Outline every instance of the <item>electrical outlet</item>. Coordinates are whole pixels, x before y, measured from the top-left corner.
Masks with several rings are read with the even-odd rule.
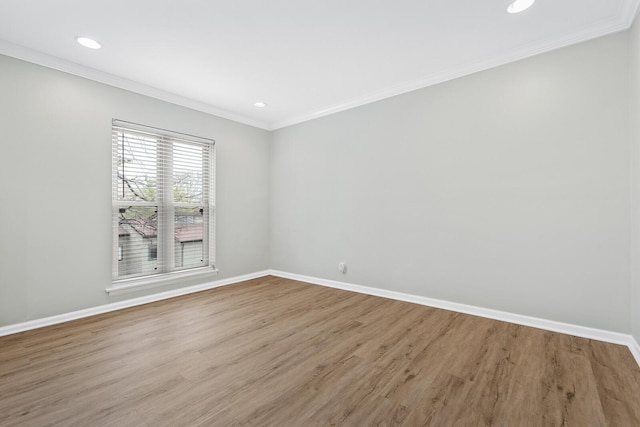
[[[344,262],[340,262],[338,268],[340,273],[345,274],[346,274],[347,270],[347,267],[345,263]]]

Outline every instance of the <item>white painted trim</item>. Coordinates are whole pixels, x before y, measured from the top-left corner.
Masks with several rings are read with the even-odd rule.
[[[271,130],[270,126],[263,122],[256,120],[198,101],[137,82],[69,61],[2,40],[0,40],[0,54],[12,57],[98,82],[146,96],[220,117],[266,130]]]
[[[627,20],[627,24],[629,28],[633,25],[640,11],[640,0],[626,0],[623,7],[622,15],[626,17]]]
[[[358,285],[274,270],[269,270],[269,274],[274,276],[360,293],[413,303],[477,316],[536,328],[616,344],[628,346],[640,368],[640,347],[631,335],[554,321],[485,308],[436,299]]]
[[[192,269],[184,271],[176,271],[168,273],[129,279],[120,280],[112,282],[112,286],[104,289],[110,296],[115,295],[129,293],[166,286],[173,280],[191,278],[203,275],[217,275],[219,270],[207,266],[202,268]]]
[[[633,16],[640,0],[630,0],[625,7],[624,13],[619,19],[608,21],[577,34],[573,33],[553,40],[544,40],[533,44],[515,47],[507,52],[472,63],[449,69],[414,80],[406,82],[360,97],[349,99],[319,111],[311,112],[278,122],[271,123],[269,130],[274,130],[290,126],[389,98],[395,96],[414,91],[462,77],[551,51],[629,29],[633,21]]]
[[[0,54],[6,55],[137,93],[266,130],[271,131],[286,127],[399,95],[500,66],[512,62],[617,32],[629,29],[633,23],[640,6],[640,0],[625,0],[618,17],[576,34],[567,34],[553,40],[544,40],[531,44],[513,47],[510,51],[470,64],[445,70],[403,83],[360,97],[356,97],[322,109],[274,122],[263,122],[172,93],[75,63],[5,41],[0,40]]]
[[[640,366],[640,345],[636,339],[632,336],[631,336],[629,345],[628,345],[631,352],[639,366]]]
[[[408,294],[376,288],[308,276],[276,270],[264,270],[257,272],[164,292],[118,302],[11,325],[0,327],[0,337],[105,313],[211,289],[270,275],[333,288],[402,301],[503,321],[610,343],[628,346],[640,368],[640,346],[633,336],[620,333],[559,322],[490,309],[442,300]]]
[[[269,275],[269,271],[260,271],[254,273],[228,278],[193,286],[181,288],[164,292],[107,304],[67,313],[6,326],[0,328],[0,336],[8,335],[53,325],[105,313],[158,301],[211,289],[265,276]]]

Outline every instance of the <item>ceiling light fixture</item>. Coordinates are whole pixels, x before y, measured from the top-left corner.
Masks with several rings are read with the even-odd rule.
[[[268,105],[266,103],[262,102],[258,102],[254,103],[254,106],[258,108],[264,108]]]
[[[93,39],[82,36],[81,36],[74,37],[78,43],[83,46],[92,49],[99,49],[101,48],[101,44]]]
[[[532,6],[535,1],[536,0],[516,0],[508,6],[507,12],[512,14],[519,13],[527,9]]]

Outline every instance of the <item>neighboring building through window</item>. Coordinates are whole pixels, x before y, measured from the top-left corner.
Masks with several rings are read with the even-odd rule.
[[[153,261],[157,260],[157,245],[155,244],[149,244],[148,247],[148,259],[149,261]],[[199,240],[202,241],[202,239]]]
[[[112,129],[112,168],[113,278],[113,282],[189,270],[215,268],[214,255],[214,141],[120,121],[114,119]]]

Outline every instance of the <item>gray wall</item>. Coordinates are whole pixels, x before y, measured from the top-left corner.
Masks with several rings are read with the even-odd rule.
[[[277,131],[272,135],[271,156],[270,266],[274,269],[442,299],[597,328],[629,333],[631,316],[629,299],[630,193],[628,102],[628,33],[620,33]],[[348,263],[348,273],[342,276],[337,269],[339,260]]]
[[[111,222],[110,217],[111,119],[116,118],[217,139],[217,263],[221,274],[194,281],[182,282],[181,286],[259,271],[268,268],[269,133],[265,131],[0,55],[0,133],[2,148],[0,166],[0,326],[100,305],[116,300],[106,295],[105,290],[111,284]],[[171,289],[175,284],[163,288],[117,297],[123,299]]]
[[[637,18],[630,32],[630,52],[631,116],[631,138],[632,154],[631,161],[633,174],[632,178],[632,266],[631,296],[632,334],[640,344],[640,20]]]
[[[274,132],[268,132],[0,55],[0,132],[3,148],[0,164],[0,326],[81,309],[164,290],[271,268],[628,333],[640,338],[640,219],[640,136],[640,29],[606,37]],[[109,299],[104,290],[110,283],[110,135],[112,117],[217,139],[217,250],[220,275]],[[340,260],[349,264],[346,277],[336,270]],[[632,141],[630,145],[629,105],[632,101]],[[633,196],[633,224],[630,219],[630,190]],[[629,50],[633,71],[629,79]]]

